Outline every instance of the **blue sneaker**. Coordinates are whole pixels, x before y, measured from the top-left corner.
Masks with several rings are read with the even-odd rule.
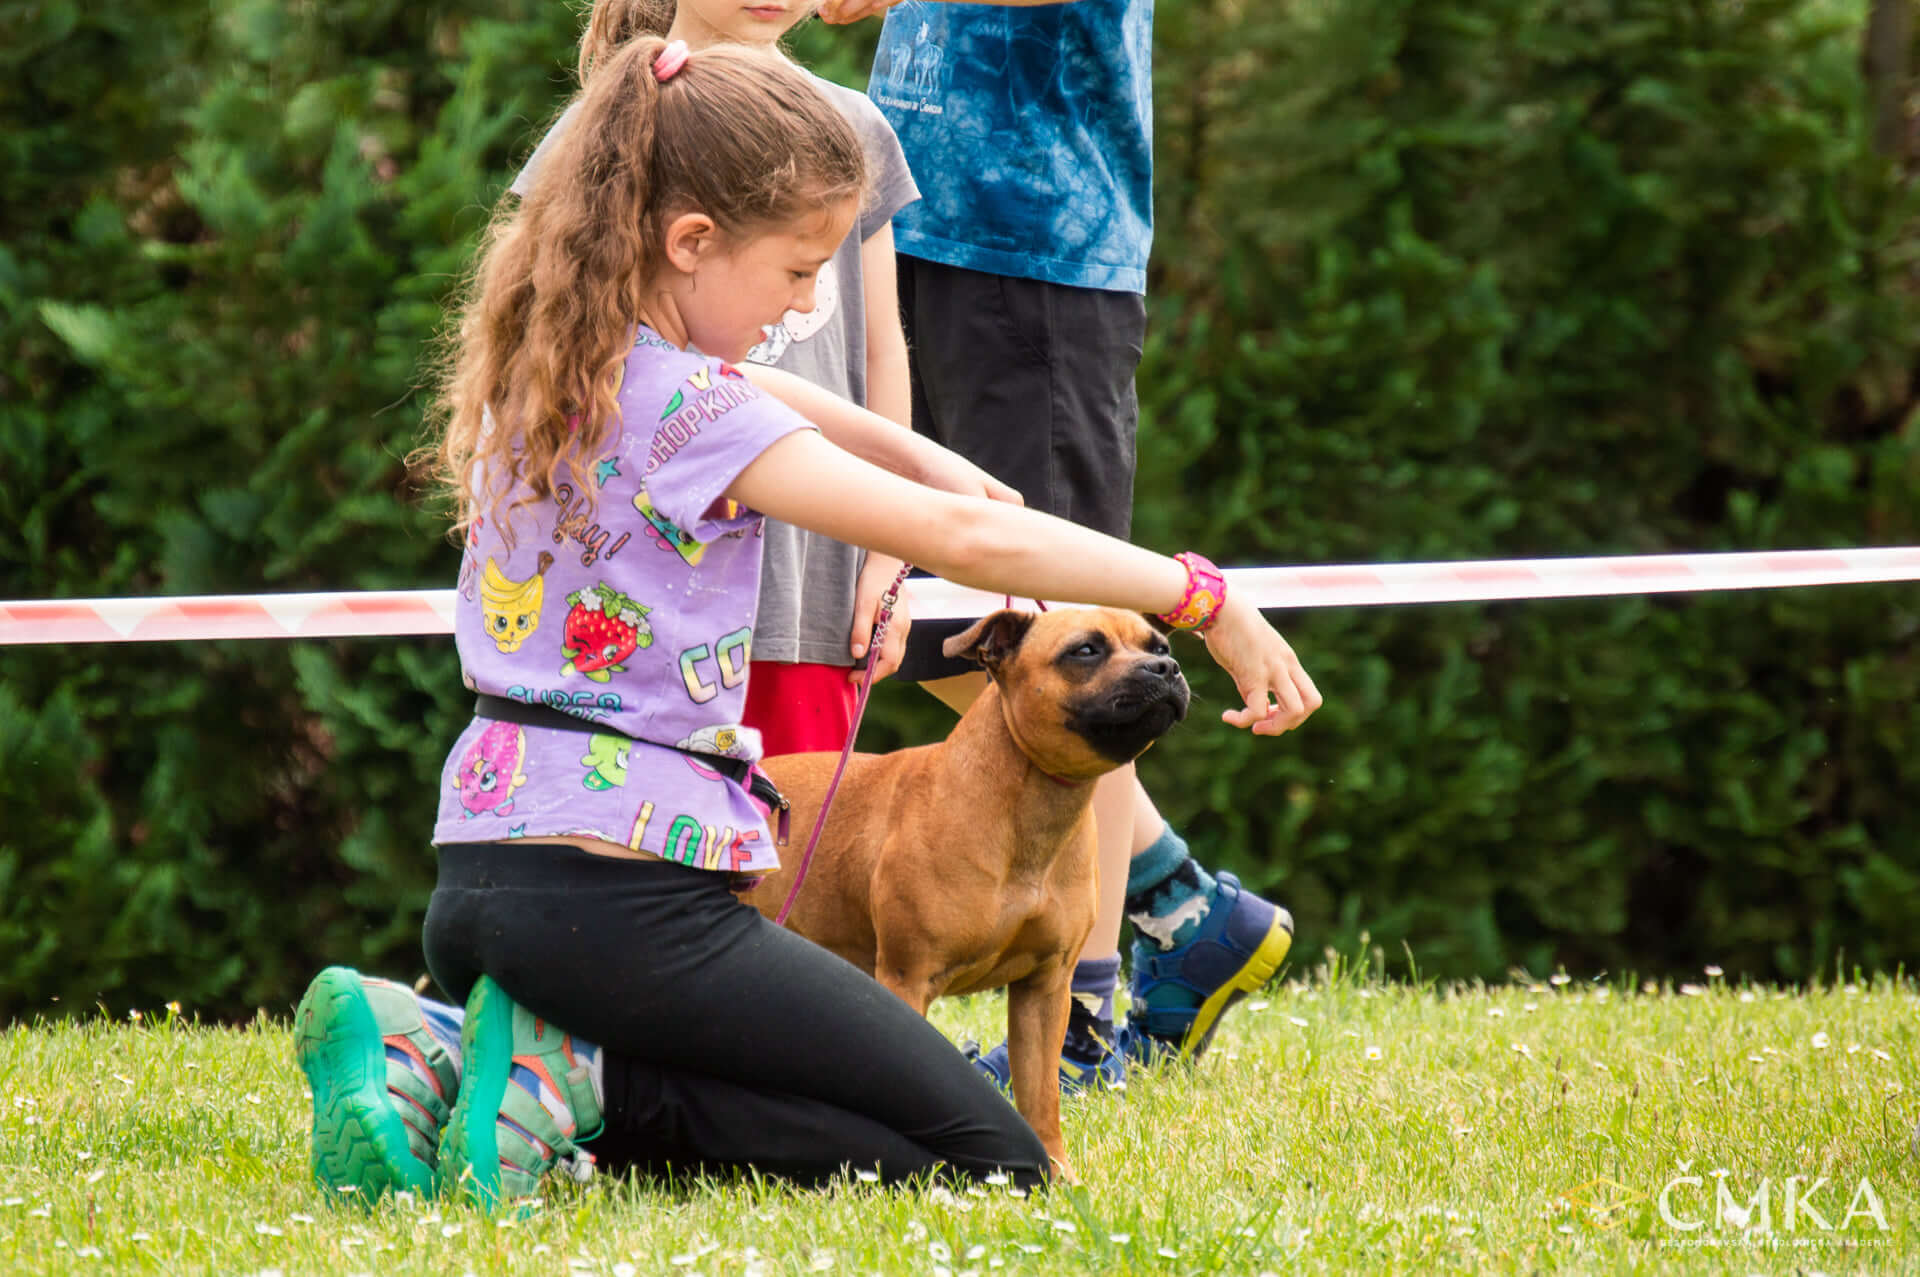
[[[1170,1055],[1191,1062],[1205,1050],[1224,1012],[1245,995],[1264,986],[1273,977],[1290,948],[1293,923],[1288,912],[1243,889],[1235,874],[1217,873],[1215,895],[1197,933],[1188,941],[1164,952],[1151,940],[1135,939],[1128,1014],[1130,1056],[1143,1063]]]
[[[1075,1095],[1090,1091],[1124,1090],[1128,1063],[1127,1028],[1122,1026],[1115,1031],[1116,1043],[1094,1064],[1082,1064],[1062,1055],[1059,1068],[1060,1088],[1063,1095]],[[984,1053],[976,1042],[968,1041],[962,1045],[963,1052],[975,1068],[1004,1092],[1011,1092],[1011,1068],[1007,1045],[1004,1040]]]
[[[402,984],[365,977],[346,967],[329,967],[311,982],[295,1015],[295,1054],[312,1092],[311,1172],[316,1183],[334,1198],[349,1196],[369,1205],[389,1191],[410,1191],[425,1199],[434,1192],[438,1141],[459,1084],[451,1055],[428,1028],[413,991]]]

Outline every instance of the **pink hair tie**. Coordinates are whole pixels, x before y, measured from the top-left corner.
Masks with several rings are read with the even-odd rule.
[[[689,48],[683,40],[674,40],[665,46],[656,58],[652,68],[657,82],[664,83],[680,71],[686,64],[689,58]]]

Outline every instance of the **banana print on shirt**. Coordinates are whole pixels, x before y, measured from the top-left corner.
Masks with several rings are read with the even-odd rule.
[[[535,574],[523,581],[514,581],[505,576],[492,556],[486,558],[481,586],[481,600],[486,632],[502,654],[515,652],[538,628],[544,597],[544,577],[554,561],[553,554],[541,551]]]

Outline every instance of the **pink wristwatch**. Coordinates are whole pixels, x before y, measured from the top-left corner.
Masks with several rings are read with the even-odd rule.
[[[1224,575],[1210,560],[1194,552],[1182,552],[1174,556],[1187,570],[1188,576],[1186,589],[1179,604],[1169,612],[1159,614],[1158,619],[1173,628],[1203,633],[1211,626],[1225,600],[1227,587]]]

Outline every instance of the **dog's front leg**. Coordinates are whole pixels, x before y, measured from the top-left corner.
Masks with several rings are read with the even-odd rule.
[[[1055,1166],[1056,1174],[1067,1182],[1078,1182],[1065,1149],[1060,1120],[1059,1066],[1069,1015],[1070,965],[1060,963],[1040,969],[1008,987],[1008,1052],[1016,1107],[1037,1134]]]
[[[915,950],[912,944],[888,943],[888,936],[882,934],[871,972],[877,981],[924,1018],[932,1000],[941,992],[937,981],[938,973],[929,968],[925,952]]]

